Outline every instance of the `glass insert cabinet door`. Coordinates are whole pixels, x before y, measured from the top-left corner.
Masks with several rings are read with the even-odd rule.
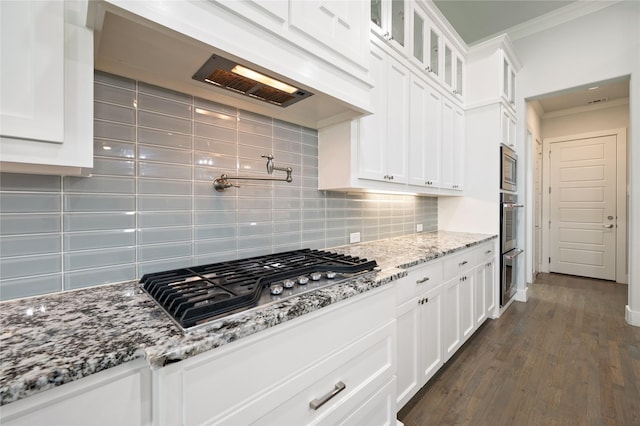
[[[424,20],[421,15],[414,10],[413,21],[413,54],[416,59],[423,64],[424,61]]]
[[[444,67],[444,80],[447,85],[452,87],[452,75],[453,71],[452,54],[451,48],[445,44]]]
[[[392,39],[402,46],[405,46],[405,4],[404,0],[392,0],[391,31]]]
[[[430,31],[429,54],[429,71],[435,75],[439,75],[439,46],[440,38],[438,34],[432,28]]]
[[[462,60],[458,57],[456,57],[456,82],[455,93],[459,95],[463,95],[463,64]]]
[[[398,44],[403,47],[405,46],[405,30],[406,26],[405,19],[405,0],[371,0],[370,4],[371,12],[371,22],[379,28],[386,39],[395,41]],[[348,0],[351,1],[361,1],[359,0]]]
[[[381,28],[382,28],[383,24],[382,23],[382,0],[371,0],[370,5],[371,3],[371,21],[376,25]]]

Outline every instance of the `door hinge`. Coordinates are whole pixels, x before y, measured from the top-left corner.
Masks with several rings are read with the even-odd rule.
[[[549,221],[548,224],[549,230],[551,227],[551,221]]]
[[[551,194],[551,187],[548,188],[548,193]]]
[[[549,150],[548,155],[549,158],[551,158],[551,150]]]
[[[549,263],[551,263],[551,257],[548,258]]]

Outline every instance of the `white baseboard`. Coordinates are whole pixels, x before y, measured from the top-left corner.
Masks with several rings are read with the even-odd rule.
[[[630,306],[626,305],[625,311],[626,309],[625,318],[627,323],[633,326],[635,326],[640,327],[640,311],[635,311],[631,310]]]
[[[514,299],[517,301],[522,302],[527,302],[527,299],[528,287],[523,288],[525,289],[517,289]]]

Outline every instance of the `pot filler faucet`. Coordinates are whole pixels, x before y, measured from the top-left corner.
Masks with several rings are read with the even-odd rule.
[[[273,174],[274,170],[287,172],[286,178],[253,177],[249,176],[229,176],[226,174],[222,174],[213,181],[213,188],[218,192],[222,192],[226,189],[232,187],[240,188],[240,185],[230,183],[229,180],[246,180],[269,181],[281,181],[291,183],[292,181],[292,167],[275,167],[273,161],[274,158],[272,154],[268,155],[264,155],[260,156],[267,159],[266,169],[269,175]]]

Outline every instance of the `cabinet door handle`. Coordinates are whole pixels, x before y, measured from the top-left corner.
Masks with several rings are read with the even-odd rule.
[[[486,251],[485,252],[485,256],[487,254],[491,254],[492,252],[492,250],[488,250]]]
[[[428,303],[429,299],[430,298],[425,298],[424,301],[424,303]]]
[[[416,284],[421,284],[429,280],[431,278],[427,277],[425,277],[421,279],[416,281]]]
[[[466,260],[464,261],[459,263],[459,266],[463,266],[468,263]]]
[[[346,385],[341,381],[335,384],[334,389],[325,395],[320,398],[314,399],[309,403],[310,407],[315,410],[319,408],[346,388]]]

